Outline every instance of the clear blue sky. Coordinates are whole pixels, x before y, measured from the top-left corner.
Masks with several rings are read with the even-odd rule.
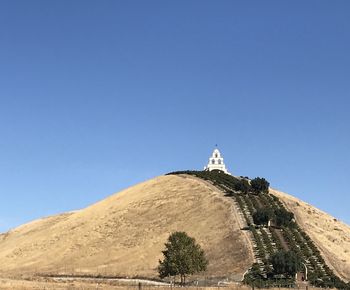
[[[0,1],[0,230],[3,231],[36,218],[84,207],[138,182],[175,170],[202,169],[217,142],[230,171],[235,175],[260,176],[267,178],[273,186],[305,200],[350,224],[350,152],[350,1],[342,1],[85,1]]]

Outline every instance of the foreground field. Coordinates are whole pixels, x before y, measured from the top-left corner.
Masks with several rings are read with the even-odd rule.
[[[91,281],[91,282],[72,281],[66,282],[38,281],[17,280],[7,279],[0,279],[0,289],[6,289],[21,290],[19,289],[36,290],[42,289],[49,290],[57,290],[66,289],[76,290],[74,289],[94,290],[98,289],[102,290],[168,290],[172,289],[193,290],[216,290],[220,289],[235,290],[252,290],[252,288],[242,284],[238,283],[229,285],[225,287],[197,287],[193,286],[189,287],[171,287],[155,286],[139,285],[139,284],[127,286],[123,286]],[[304,286],[300,286],[295,289],[301,290],[303,289],[308,290],[320,290],[321,288],[308,287]],[[270,288],[267,290],[289,290],[292,288]]]
[[[166,287],[152,286],[146,284],[134,283],[127,286],[121,285],[117,282],[96,280],[92,279],[87,281],[82,281],[78,279],[59,280],[53,279],[43,279],[35,280],[16,279],[0,278],[0,289],[26,289],[30,290],[39,289],[53,290],[68,289],[81,289],[90,290],[103,289],[107,290],[111,289],[128,290],[144,290],[148,289],[161,290],[170,289],[170,287]]]

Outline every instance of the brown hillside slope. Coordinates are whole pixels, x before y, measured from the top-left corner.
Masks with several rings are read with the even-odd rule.
[[[294,213],[298,223],[311,238],[320,250],[323,257],[329,266],[335,271],[337,275],[348,281],[350,280],[350,227],[324,212],[290,195],[275,190],[271,190],[271,193],[279,197],[288,209]]]
[[[157,276],[156,268],[159,260],[162,256],[161,252],[170,233],[174,231],[185,231],[199,242],[207,253],[210,264],[206,275],[219,276],[232,274],[232,278],[240,278],[253,262],[251,246],[249,241],[240,229],[239,220],[232,202],[213,186],[201,180],[187,176],[161,176],[127,189],[87,208],[78,211],[37,220],[14,229],[0,236],[0,272],[3,276],[10,275],[41,273],[72,273],[111,274],[123,276],[136,276],[153,277]]]

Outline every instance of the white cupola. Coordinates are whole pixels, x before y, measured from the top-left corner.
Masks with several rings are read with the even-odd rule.
[[[220,152],[217,148],[215,148],[210,158],[209,159],[208,165],[203,169],[206,170],[210,171],[215,170],[220,170],[226,173],[226,174],[230,174],[226,168],[223,158]]]

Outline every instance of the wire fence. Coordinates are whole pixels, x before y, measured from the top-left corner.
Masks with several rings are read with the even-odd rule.
[[[81,278],[65,278],[61,277],[58,279],[52,277],[50,278],[43,278],[36,280],[22,280],[0,279],[0,289],[29,289],[27,290],[35,289],[39,290],[43,289],[48,290],[75,289],[94,290],[98,289],[111,290],[175,290],[247,290],[289,290],[293,289],[304,290],[321,290],[322,288],[311,287],[306,284],[298,284],[293,287],[258,288],[246,285],[238,282],[234,283],[220,284],[216,286],[209,286],[205,287],[199,286],[184,286],[168,284],[170,285],[153,285],[143,282],[132,282],[128,285],[121,285],[120,281],[116,281],[105,279]]]

